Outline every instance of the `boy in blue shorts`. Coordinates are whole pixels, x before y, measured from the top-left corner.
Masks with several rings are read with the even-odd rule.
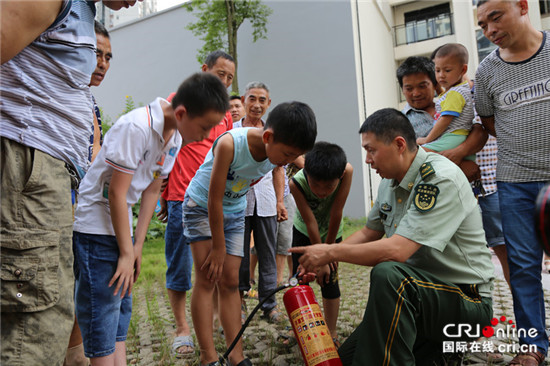
[[[181,84],[171,104],[160,97],[146,106],[135,110],[121,117],[106,134],[103,146],[80,185],[79,200],[75,215],[73,242],[75,261],[76,293],[76,314],[82,333],[85,353],[91,360],[92,364],[110,365],[125,364],[126,355],[125,342],[131,315],[131,290],[140,273],[142,249],[148,227],[159,196],[162,180],[171,171],[180,146],[206,138],[211,128],[219,123],[229,106],[226,88],[217,77],[206,73],[200,73],[191,76]],[[141,203],[135,234],[132,238],[132,207],[141,197]]]
[[[418,138],[417,143],[429,151],[434,151],[438,152],[448,150],[456,147],[465,141],[473,125],[474,114],[473,101],[469,84],[464,78],[468,68],[468,51],[463,45],[456,43],[448,43],[436,50],[434,59],[436,78],[439,85],[445,88],[445,92],[439,95],[436,102],[435,124],[427,136]],[[475,155],[470,155],[464,159],[475,161]]]
[[[292,247],[300,247],[320,243],[336,244],[342,241],[343,220],[343,209],[351,187],[353,168],[347,161],[346,155],[340,146],[326,142],[317,142],[314,147],[305,157],[305,164],[303,169],[296,173],[290,182],[290,190],[295,200],[298,211],[294,219]],[[317,281],[321,287],[326,322],[335,343],[338,347],[336,325],[339,311],[340,299],[340,292],[338,282],[337,262],[325,266],[317,272]],[[298,273],[300,254],[292,254],[293,260],[293,272]]]
[[[283,167],[313,147],[317,132],[315,117],[310,107],[300,102],[281,103],[270,113],[263,129],[255,128],[241,128],[228,131],[217,139],[187,189],[183,205],[184,234],[190,244],[195,265],[195,284],[191,302],[191,313],[200,350],[200,365],[219,366],[212,333],[213,293],[217,285],[219,299],[223,301],[219,314],[228,347],[241,328],[241,303],[238,289],[240,261],[243,256],[246,192],[271,170],[283,178]],[[229,355],[230,364],[240,366],[251,365],[250,360],[244,358],[240,340]]]

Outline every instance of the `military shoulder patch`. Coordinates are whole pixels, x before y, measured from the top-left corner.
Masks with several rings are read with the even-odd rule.
[[[419,170],[422,178],[423,179],[425,180],[428,177],[436,173],[433,167],[430,162],[426,162],[422,164]]]
[[[437,186],[430,184],[418,184],[415,188],[414,204],[416,209],[421,212],[427,212],[431,210],[435,207],[439,190]]]

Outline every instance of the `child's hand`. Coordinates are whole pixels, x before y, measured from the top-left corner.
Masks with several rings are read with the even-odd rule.
[[[127,290],[130,295],[132,290],[133,285],[134,273],[134,254],[132,250],[130,253],[125,255],[121,254],[118,260],[117,269],[108,286],[111,287],[117,280],[117,284],[114,293],[115,297],[120,290],[120,298],[123,298]]]
[[[138,277],[141,271],[142,255],[142,248],[137,246],[134,246],[134,272],[133,283],[137,282]]]
[[[213,282],[217,282],[221,277],[223,271],[223,267],[225,256],[225,248],[217,249],[213,248],[210,252],[200,269],[203,271],[206,270],[207,272],[206,276],[208,280]]]
[[[329,283],[330,277],[330,272],[331,270],[328,264],[323,266],[318,269],[317,274],[317,278],[316,280],[318,284],[322,287],[324,287],[324,285]]]
[[[416,141],[418,145],[422,145],[428,142],[426,138],[424,137],[418,137]]]
[[[337,271],[338,267],[338,262],[337,261],[329,263],[329,266],[330,270],[334,272]]]
[[[278,203],[277,204],[277,221],[279,222],[286,221],[288,218],[288,213],[284,203],[280,202]]]
[[[311,272],[306,272],[302,265],[298,265],[297,271],[300,285],[301,284],[306,284],[315,280],[316,276],[316,274]]]

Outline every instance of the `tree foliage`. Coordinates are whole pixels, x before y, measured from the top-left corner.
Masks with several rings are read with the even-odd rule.
[[[236,71],[232,87],[233,92],[238,93],[238,84],[237,71],[238,67],[237,50],[237,36],[238,30],[246,19],[252,24],[252,31],[253,43],[258,40],[267,38],[267,19],[272,12],[270,8],[259,0],[193,0],[184,6],[199,19],[194,23],[189,24],[186,28],[205,43],[198,51],[197,60],[202,64],[206,56],[213,51],[218,50],[223,50],[229,53],[235,60]]]

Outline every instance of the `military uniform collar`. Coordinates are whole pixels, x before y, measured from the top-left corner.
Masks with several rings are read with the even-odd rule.
[[[414,185],[415,180],[419,174],[419,169],[426,159],[428,155],[426,151],[423,148],[419,147],[417,153],[407,172],[404,177],[399,184],[394,180],[392,186],[398,186],[408,191],[411,191]]]

